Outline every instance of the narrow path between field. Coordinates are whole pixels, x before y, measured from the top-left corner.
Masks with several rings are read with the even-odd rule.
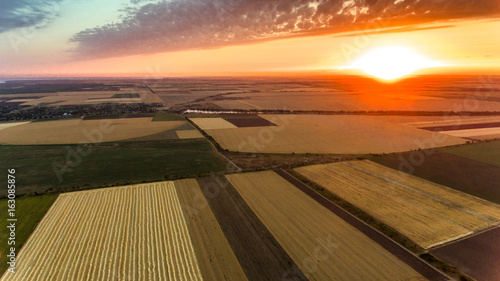
[[[275,170],[276,173],[295,186],[348,223],[369,237],[391,253],[410,266],[426,278],[432,281],[436,280],[453,280],[403,247],[393,240],[377,230],[363,222],[323,196],[302,182],[283,170]]]

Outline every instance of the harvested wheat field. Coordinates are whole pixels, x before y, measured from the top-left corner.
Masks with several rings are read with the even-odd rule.
[[[8,128],[17,126],[31,123],[29,122],[8,122],[6,123],[0,123],[0,130],[3,130]]]
[[[60,195],[33,233],[18,255],[16,273],[5,272],[1,280],[178,280],[203,280],[173,181],[152,184],[128,186],[90,191],[69,193]]]
[[[354,161],[323,165],[317,165],[299,168],[295,170],[333,193],[349,202],[398,231],[422,247],[428,248],[455,240],[498,224],[500,220],[500,206],[490,202],[417,177],[401,173],[370,161]]]
[[[38,122],[34,122],[21,126],[11,127],[4,130],[0,137],[0,144],[23,145],[58,144],[87,143],[94,143],[116,141],[141,137],[146,136],[176,128],[187,123],[183,121],[151,122],[151,118],[128,118],[124,119],[83,120],[77,119]]]
[[[204,136],[197,130],[177,130],[176,133],[179,139],[187,139],[200,138],[204,138]]]
[[[309,280],[425,280],[425,278],[368,237],[312,199],[274,172],[266,171],[255,173],[247,173],[235,175],[226,175],[228,179],[276,239],[282,246]],[[294,271],[284,272],[283,278],[288,278]]]
[[[222,118],[202,118],[203,124],[196,118],[190,119],[196,123],[219,143],[224,149],[241,152],[278,153],[312,153],[335,154],[353,154],[386,153],[407,151],[420,148],[427,148],[453,145],[465,143],[464,139],[440,134],[440,133],[423,130],[403,124],[386,121],[384,117],[345,115],[340,116],[316,115],[259,115],[278,126],[234,128],[224,128],[218,125]]]
[[[237,126],[227,121],[222,118],[191,118],[190,120],[192,121],[203,130],[220,129],[224,129],[237,128]]]
[[[215,281],[224,280],[248,280],[231,248],[216,218],[210,208],[198,184],[198,182],[194,179],[183,180],[175,181],[175,185],[177,192],[185,217],[188,222],[188,228],[191,235],[191,239],[199,264],[200,269],[204,280],[211,280]]]

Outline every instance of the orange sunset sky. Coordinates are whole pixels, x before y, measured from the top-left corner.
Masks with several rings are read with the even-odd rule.
[[[0,77],[115,76],[176,76],[293,73],[363,73],[363,69],[351,67],[364,56],[374,50],[397,46],[418,55],[416,61],[425,59],[436,63],[421,66],[412,73],[500,73],[500,0],[453,1],[449,0],[391,1],[363,0],[332,1],[320,0],[302,1],[190,0],[156,1],[142,0],[120,0],[98,1],[55,0],[47,1],[23,0],[3,2],[0,14]],[[390,62],[396,56],[389,51],[377,59]],[[413,63],[403,58],[399,62],[407,65]]]

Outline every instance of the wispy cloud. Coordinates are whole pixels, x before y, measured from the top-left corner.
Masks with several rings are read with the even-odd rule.
[[[59,4],[62,0],[0,0],[0,33],[8,31],[13,29],[27,27],[33,27],[38,28],[46,25],[58,15],[59,9]]]
[[[119,22],[81,31],[70,40],[77,43],[76,55],[82,58],[97,58],[202,48],[208,48],[254,41],[275,39],[284,37],[334,33],[377,27],[393,27],[455,19],[478,17],[497,17],[500,13],[500,3],[496,0],[422,0],[418,1],[400,0],[383,1],[377,0],[212,0],[178,0],[155,2],[148,0],[131,0],[131,6],[124,10],[124,15]]]

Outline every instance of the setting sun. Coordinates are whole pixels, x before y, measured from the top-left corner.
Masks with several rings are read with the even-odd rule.
[[[410,74],[420,69],[434,67],[444,66],[444,64],[428,59],[418,54],[407,48],[399,47],[386,47],[374,50],[362,56],[350,65],[343,67],[343,69],[357,69],[375,77],[386,80],[393,80]]]

